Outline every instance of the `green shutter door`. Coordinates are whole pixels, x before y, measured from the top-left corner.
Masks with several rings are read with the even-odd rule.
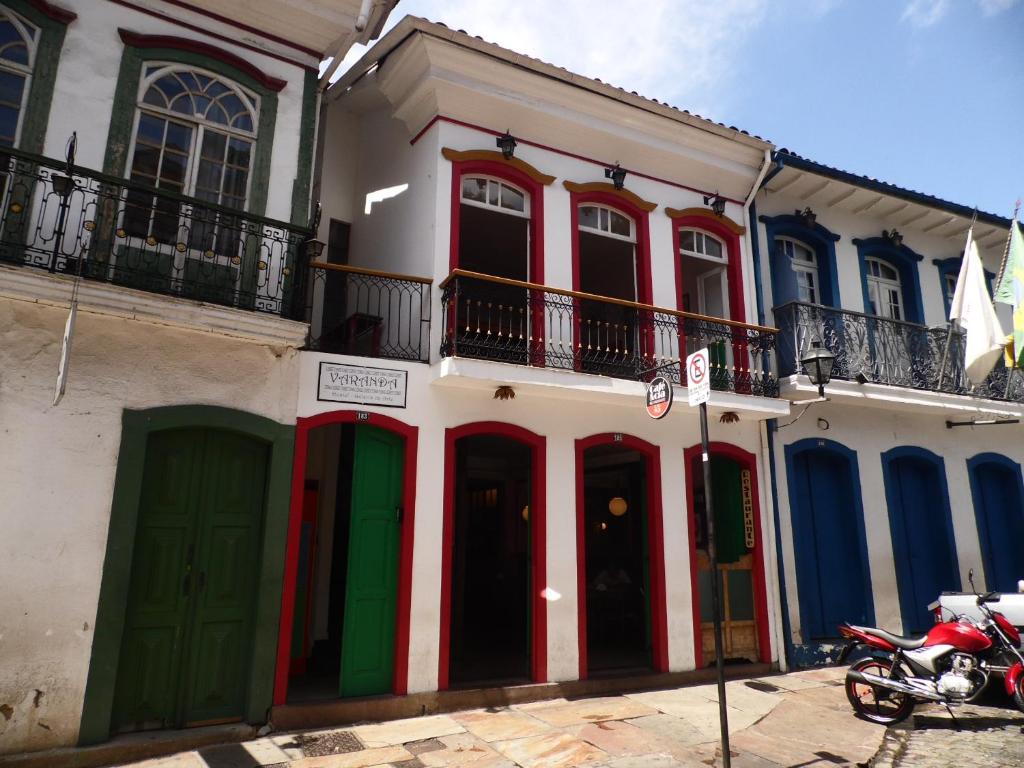
[[[265,445],[235,433],[210,431],[207,435],[203,479],[194,596],[194,612],[191,618],[188,666],[183,719],[188,724],[239,718],[244,710],[258,572],[268,453]]]
[[[240,719],[244,710],[260,539],[266,483],[267,448],[261,443],[232,433],[198,429],[153,433],[148,440],[124,633],[119,661],[113,720],[114,731],[175,726],[197,722]]]
[[[119,659],[113,716],[114,730],[168,727],[175,724],[181,652],[188,608],[187,569],[193,540],[202,460],[202,433],[193,429],[153,434],[148,441],[122,646]]]
[[[366,425],[357,425],[355,437],[351,514],[340,683],[340,695],[344,697],[389,693],[392,687],[399,542],[399,512],[401,503],[404,451],[403,440],[392,433]]]

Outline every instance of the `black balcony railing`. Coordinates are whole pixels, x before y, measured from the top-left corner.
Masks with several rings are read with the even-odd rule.
[[[713,389],[772,397],[778,396],[778,382],[772,371],[776,329],[755,326],[621,300],[457,270],[442,283],[443,324],[441,354],[592,373],[633,380],[650,380],[654,368],[677,384],[686,385],[680,362],[687,354],[705,346],[709,348]]]
[[[305,289],[305,243],[311,234],[304,228],[146,186],[76,166],[69,175],[66,163],[6,148],[0,155],[0,262],[38,268],[162,294],[294,318],[301,314]]]
[[[780,377],[801,373],[799,359],[814,341],[820,341],[836,355],[832,378],[852,380],[999,400],[1024,401],[1024,383],[1019,376],[1013,378],[1001,362],[982,385],[973,388],[966,376],[964,365],[964,333],[956,331],[950,334],[947,327],[931,327],[805,303],[793,302],[773,309],[779,330],[779,349],[778,354]]]
[[[310,265],[311,279],[308,319],[310,323],[310,348],[322,351],[364,356],[427,362],[429,358],[429,343],[431,300],[431,280],[422,278],[313,261]]]

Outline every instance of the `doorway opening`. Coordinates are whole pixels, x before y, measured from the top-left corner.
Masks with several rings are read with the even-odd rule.
[[[1017,590],[1017,581],[1024,573],[1024,555],[1020,543],[1024,538],[1024,492],[1020,465],[1000,454],[988,453],[973,457],[968,463],[975,515],[981,547],[987,589],[1011,593]]]
[[[594,445],[582,451],[582,530],[584,594],[585,664],[586,676],[627,674],[631,672],[652,670],[655,666],[654,646],[657,638],[654,630],[652,588],[658,574],[652,572],[650,517],[651,501],[648,458],[634,447],[613,443]]]
[[[399,631],[399,582],[404,520],[406,438],[372,423],[350,422],[326,424],[307,430],[302,498],[298,524],[293,613],[290,626],[281,628],[291,640],[287,663],[287,702],[391,693],[395,688],[396,639]]]
[[[722,614],[724,657],[725,663],[767,662],[770,656],[767,622],[767,607],[763,575],[756,479],[751,455],[727,445],[717,444],[711,448],[711,485]],[[708,549],[705,513],[705,490],[701,445],[686,450],[689,494],[689,520],[694,607],[696,664],[699,668],[715,664],[717,653],[714,635],[714,611],[712,574]]]
[[[449,684],[453,687],[522,683],[530,680],[532,643],[531,610],[533,560],[531,541],[533,523],[530,512],[534,454],[530,446],[510,437],[488,434],[464,436],[455,442],[455,501],[451,568]]]
[[[684,229],[679,232],[679,250],[681,285],[681,310],[715,318],[730,319],[729,276],[728,250],[725,243],[711,234],[695,229]],[[686,339],[686,355],[708,346],[712,388],[728,389],[727,375],[735,352],[725,340],[690,334]]]

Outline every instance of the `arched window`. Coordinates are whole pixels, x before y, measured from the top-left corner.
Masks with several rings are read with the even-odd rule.
[[[501,180],[485,176],[465,176],[462,180],[461,200],[464,204],[479,206],[490,209],[499,209],[499,211],[529,217],[529,197],[527,193]]]
[[[39,29],[0,5],[0,146],[16,146],[19,140],[24,108],[29,89],[39,36]]]
[[[633,219],[608,206],[589,203],[580,205],[578,209],[579,265],[579,290],[597,295],[635,301],[638,295],[636,253],[636,226]]]
[[[710,233],[697,229],[681,229],[679,233],[679,254],[683,284],[682,302],[684,311],[691,311],[713,317],[729,318],[729,300],[728,249],[723,241]]]
[[[869,313],[881,317],[897,320],[903,320],[902,303],[902,287],[898,270],[886,262],[876,257],[866,257],[865,262],[867,272],[866,276],[869,305],[868,309]]]
[[[785,237],[778,237],[776,242],[781,254],[789,260],[796,279],[798,300],[807,303],[819,304],[819,283],[818,260],[815,251],[800,241]]]
[[[235,84],[205,71],[164,63],[154,63],[145,65],[139,89],[135,134],[131,155],[130,177],[133,181],[243,211],[249,194],[249,180],[257,135],[259,96]],[[125,228],[131,235],[148,236],[164,242],[179,240],[179,206],[158,201],[154,206],[147,196],[146,202],[132,200],[125,217]],[[217,250],[214,240],[216,227],[215,223],[191,222],[188,238],[190,247]]]

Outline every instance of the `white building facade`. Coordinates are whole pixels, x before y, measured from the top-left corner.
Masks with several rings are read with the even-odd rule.
[[[837,642],[839,622],[870,624],[908,633],[925,631],[933,619],[926,607],[943,591],[966,589],[972,568],[979,588],[1013,591],[1024,572],[1024,560],[1014,542],[1024,526],[1020,463],[1024,457],[1023,427],[1017,422],[973,427],[972,422],[1012,421],[1022,417],[1024,393],[1019,371],[1010,376],[1001,362],[982,386],[972,388],[964,375],[962,335],[950,332],[947,317],[970,225],[991,283],[999,270],[1010,220],[963,206],[821,165],[780,149],[752,209],[757,228],[760,283],[765,322],[779,327],[780,386],[800,421],[779,420],[772,433],[788,641],[794,664],[824,663]],[[830,402],[800,406],[819,394],[799,369],[799,357],[817,341],[837,356],[832,381],[825,389]],[[1005,331],[1011,328],[1008,307],[996,305]]]
[[[0,754],[92,743],[122,731],[210,722],[265,722],[271,694],[280,600],[263,594],[281,581],[288,505],[300,349],[307,335],[301,286],[319,97],[318,63],[378,34],[392,3],[11,0],[0,3],[3,160],[0,241],[0,415],[1,555],[7,576],[0,607]],[[64,330],[73,296],[78,306],[64,398],[53,405]],[[75,135],[74,167],[66,155]]]

